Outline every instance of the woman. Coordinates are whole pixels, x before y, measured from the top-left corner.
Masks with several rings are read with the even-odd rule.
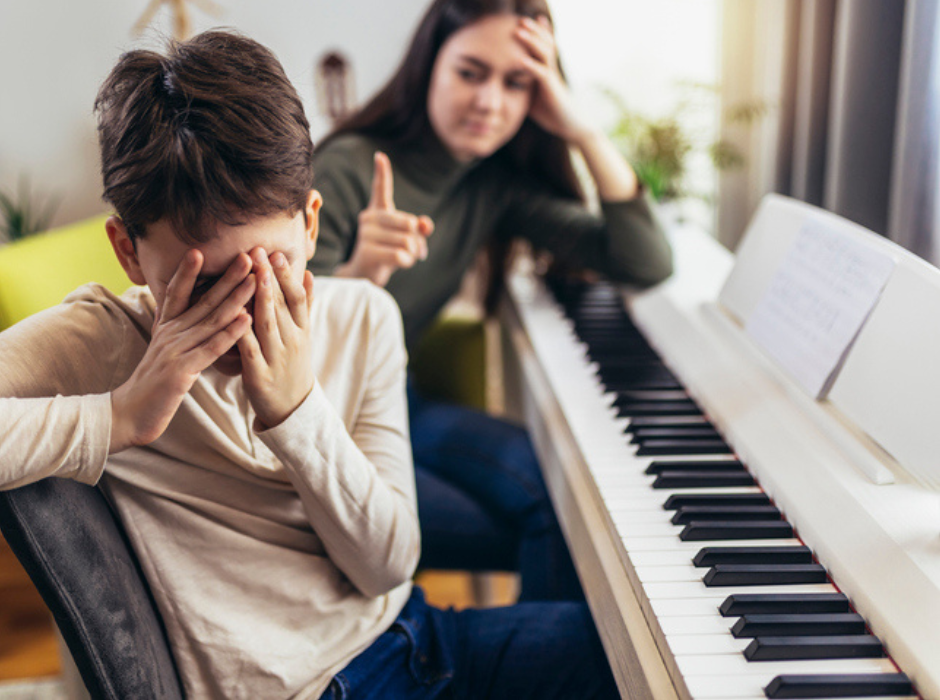
[[[549,12],[544,0],[435,0],[420,24],[400,69],[376,97],[323,141],[316,155],[317,184],[325,199],[319,245],[311,267],[314,272],[367,278],[391,292],[402,308],[408,345],[412,346],[459,287],[464,273],[484,246],[506,249],[511,238],[522,237],[572,266],[591,268],[616,280],[641,285],[656,284],[671,273],[671,252],[644,199],[636,175],[605,135],[577,112],[560,70]],[[413,391],[409,397],[425,567],[495,569],[517,565],[522,575],[522,600],[576,597],[580,592],[528,438],[522,430],[466,409],[430,402]],[[570,156],[571,148],[582,154],[601,201],[600,215],[586,211]]]

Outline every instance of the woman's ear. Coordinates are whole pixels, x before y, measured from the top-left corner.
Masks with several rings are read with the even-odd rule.
[[[117,258],[130,280],[137,285],[145,285],[146,281],[142,272],[135,246],[126,229],[124,222],[117,216],[111,216],[106,221],[105,228],[113,249]]]
[[[322,205],[322,197],[317,190],[311,189],[307,196],[307,200],[304,211],[305,223],[306,245],[306,260],[311,260],[315,252],[319,226],[319,211]]]

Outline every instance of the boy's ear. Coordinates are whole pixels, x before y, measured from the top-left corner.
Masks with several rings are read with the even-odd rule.
[[[311,260],[315,252],[319,226],[319,220],[318,216],[322,203],[322,197],[317,190],[311,189],[308,194],[305,209],[305,219],[307,247],[306,252],[307,260]]]
[[[129,278],[134,284],[141,285],[146,284],[139,262],[134,244],[127,232],[124,222],[117,216],[110,216],[107,220],[105,225],[108,236],[116,256]]]

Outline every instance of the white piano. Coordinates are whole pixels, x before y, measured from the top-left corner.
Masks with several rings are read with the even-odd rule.
[[[940,474],[940,301],[940,271],[862,228],[815,208],[771,194],[756,213],[736,257],[700,231],[678,227],[670,233],[676,256],[675,276],[654,289],[635,294],[614,290],[632,321],[728,446],[727,453],[640,456],[625,430],[639,418],[618,417],[617,397],[598,380],[598,368],[561,305],[541,281],[523,273],[513,276],[501,311],[507,410],[529,425],[550,490],[623,698],[763,698],[775,690],[779,697],[821,697],[799,677],[863,675],[896,679],[902,671],[914,686],[899,695],[940,699],[940,497],[931,476]],[[824,400],[816,400],[752,341],[744,329],[780,264],[807,223],[836,229],[895,261],[895,267]],[[885,651],[885,657],[749,661],[744,652],[763,634],[772,658],[778,619],[754,615],[753,623],[771,622],[769,630],[736,638],[731,631],[742,615],[723,616],[718,607],[733,595],[747,608],[748,596],[840,593]],[[764,494],[795,531],[775,540],[679,540],[686,525],[671,523],[676,511],[663,508],[668,497],[689,495]],[[691,563],[704,546],[717,553],[740,547],[808,547],[826,579],[814,583],[738,585],[705,586],[703,579],[712,568]],[[655,476],[645,473],[652,462],[728,460],[740,460],[759,485],[653,488]],[[793,682],[765,691],[781,675]],[[611,313],[608,305],[596,314],[600,320]],[[837,683],[831,697],[847,695]]]

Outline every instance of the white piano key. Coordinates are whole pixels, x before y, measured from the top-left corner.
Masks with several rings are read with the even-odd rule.
[[[648,583],[679,582],[700,582],[709,569],[695,567],[689,563],[685,565],[671,566],[656,566],[650,567],[636,566],[635,570],[638,578],[644,585]]]
[[[659,599],[650,601],[650,606],[656,617],[676,617],[689,618],[694,616],[703,617],[716,617],[733,622],[737,618],[721,618],[718,608],[728,595],[723,594],[712,597],[669,599]]]
[[[715,612],[711,615],[687,616],[667,616],[657,615],[657,621],[662,631],[667,637],[678,635],[730,635],[730,630],[737,618],[723,618]]]
[[[718,678],[714,676],[693,676],[683,678],[691,696],[697,700],[747,700],[767,700],[763,690],[767,683],[762,683],[762,677],[746,676],[735,678]]]
[[[717,633],[715,634],[684,634],[666,635],[667,643],[674,656],[707,655],[705,656],[738,655],[743,659],[743,652],[752,639],[736,639],[729,633]]]
[[[602,494],[602,499],[610,512],[623,512],[650,511],[671,513],[674,511],[666,511],[663,507],[664,499],[651,498],[649,493],[644,498],[642,494],[638,495],[630,493],[624,495],[615,493]]]
[[[611,513],[611,519],[622,537],[674,537],[677,539],[685,526],[671,524],[668,520],[656,522],[631,522],[629,519],[625,520],[621,520]]]
[[[612,520],[616,523],[662,523],[672,525],[671,520],[674,514],[674,512],[661,509],[657,510],[646,509],[634,510],[611,509],[609,512]]]
[[[691,552],[692,556],[704,547],[733,546],[756,546],[755,542],[760,543],[760,541],[724,540],[701,541],[687,542],[680,540],[676,537],[664,536],[642,536],[630,534],[622,537],[622,542],[626,551],[631,554],[636,551],[682,551]],[[795,538],[771,540],[765,542],[770,546],[797,546],[803,543]]]
[[[597,484],[602,493],[605,491],[615,491],[626,496],[631,495],[636,496],[651,492],[652,478],[641,474],[633,474],[607,472],[603,474],[595,474],[594,477]]]
[[[636,551],[630,553],[630,561],[636,568],[645,567],[662,567],[688,565],[692,560],[695,554],[691,551],[679,550],[670,550],[666,551]]]
[[[779,674],[832,674],[855,673],[891,673],[896,672],[893,662],[886,658],[864,659],[833,659],[811,660],[771,661],[750,662],[741,654],[734,653],[726,656],[686,655],[677,655],[676,662],[680,671],[683,676],[722,676],[763,675],[768,676],[768,681]]]
[[[707,596],[712,597],[717,589],[706,587],[703,583],[685,582],[669,582],[667,583],[649,583],[644,586],[644,590],[649,600],[663,599],[694,598]],[[722,595],[726,597],[735,593],[829,593],[837,592],[834,586],[830,584],[800,584],[802,585],[779,586],[724,587],[720,589]]]

